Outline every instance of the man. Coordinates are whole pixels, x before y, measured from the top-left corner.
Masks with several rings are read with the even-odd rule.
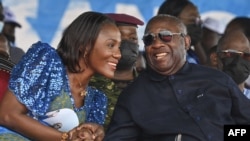
[[[245,35],[248,39],[250,42],[250,18],[246,16],[237,16],[231,20],[227,25],[225,30],[225,34],[232,31],[241,30],[243,31]],[[250,77],[249,75],[248,79],[247,79],[245,84],[248,89],[250,89]]]
[[[127,87],[121,94],[118,99],[116,107],[105,137],[103,141],[182,141],[223,141],[223,126],[226,124],[250,124],[250,101],[243,95],[238,87],[229,76],[222,72],[211,68],[196,64],[186,62],[186,55],[190,45],[190,38],[187,34],[186,26],[177,18],[173,16],[160,14],[150,19],[145,29],[143,39],[145,46],[145,50],[147,62],[147,70],[141,73],[134,82]]]
[[[16,47],[15,42],[15,29],[17,28],[21,28],[21,24],[19,22],[18,23],[14,14],[8,7],[4,7],[3,9],[4,17],[4,26],[2,32],[5,35],[9,42],[10,46],[10,61],[11,59],[14,63],[18,63],[21,58],[25,53],[22,48]]]
[[[247,79],[250,74],[250,44],[248,39],[245,35],[242,30],[235,30],[237,31],[232,31],[228,32],[223,36],[219,42],[217,51],[218,53],[219,60],[218,61],[222,64],[220,69],[224,72],[231,76],[233,80],[237,83],[242,92],[250,99],[250,90],[245,88],[245,84]]]
[[[106,13],[106,15],[114,20],[119,29],[121,33],[122,42],[121,43],[120,48],[122,56],[117,65],[117,68],[114,75],[114,78],[111,80],[98,75],[98,76],[93,77],[89,85],[90,85],[102,90],[108,97],[108,113],[106,119],[105,126],[106,128],[109,123],[110,119],[113,113],[114,107],[116,103],[118,97],[122,89],[123,90],[128,85],[137,77],[138,73],[137,68],[144,69],[145,65],[145,61],[143,55],[139,55],[139,51],[138,38],[137,29],[138,25],[142,25],[145,23],[144,22],[137,18],[133,16],[126,14],[110,13]]]

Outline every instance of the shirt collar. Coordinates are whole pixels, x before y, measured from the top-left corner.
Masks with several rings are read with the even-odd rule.
[[[191,66],[187,61],[180,70],[176,73],[172,75],[163,75],[158,73],[152,69],[150,68],[147,69],[147,73],[149,73],[152,75],[149,75],[151,80],[156,81],[161,81],[168,78],[168,77],[176,75],[188,73],[190,71],[191,67]]]

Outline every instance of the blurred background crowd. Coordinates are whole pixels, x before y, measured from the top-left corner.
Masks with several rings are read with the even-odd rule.
[[[16,16],[11,18],[17,21],[22,27],[16,29],[16,45],[20,47],[25,51],[29,48],[31,44],[39,40],[50,43],[55,47],[59,41],[63,30],[72,20],[82,12],[92,10],[101,12],[112,13],[124,13],[133,15],[138,18],[142,20],[146,23],[153,15],[156,15],[157,11],[164,0],[142,0],[111,0],[107,1],[91,0],[22,0],[2,0],[3,6],[8,7],[14,14]],[[221,32],[224,30],[225,24],[235,16],[250,16],[249,5],[248,0],[219,0],[221,1],[213,0],[208,1],[196,0],[190,0],[198,7],[202,20],[204,20],[208,17],[214,18],[218,21],[220,25],[209,25]],[[140,39],[141,39],[145,25],[138,28],[139,34]],[[143,51],[143,45],[141,40],[139,40],[140,48]]]

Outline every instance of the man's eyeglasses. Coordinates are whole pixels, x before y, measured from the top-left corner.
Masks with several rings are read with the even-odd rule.
[[[250,61],[250,53],[243,52],[235,50],[229,49],[227,50],[222,50],[218,52],[217,53],[220,58],[232,58],[238,56],[239,56],[248,61]]]
[[[145,47],[146,46],[152,45],[155,39],[158,38],[162,41],[168,43],[166,42],[171,42],[172,39],[174,35],[180,35],[184,37],[186,35],[183,33],[173,33],[169,31],[165,30],[164,31],[160,31],[160,32],[156,34],[152,33],[145,34],[142,39],[144,43]]]

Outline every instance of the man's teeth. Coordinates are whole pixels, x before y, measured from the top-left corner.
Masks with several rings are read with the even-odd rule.
[[[157,59],[161,58],[167,55],[167,53],[158,53],[160,54],[156,54]]]

